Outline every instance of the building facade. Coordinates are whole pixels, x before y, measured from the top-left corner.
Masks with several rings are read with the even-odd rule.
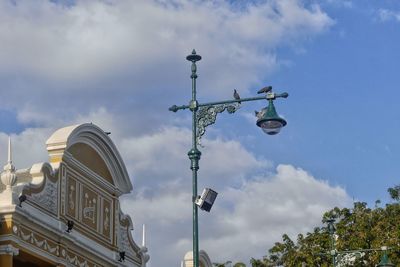
[[[213,265],[210,258],[206,252],[207,251],[201,250],[199,252],[199,266],[202,267],[213,267]],[[184,259],[181,264],[181,267],[193,267],[193,251],[190,251],[185,254]]]
[[[8,160],[1,174],[0,195],[0,267],[27,267],[68,266],[91,267],[124,266],[145,267],[149,257],[144,243],[140,247],[133,239],[131,233],[133,227],[131,219],[121,211],[119,196],[132,192],[132,186],[126,168],[120,155],[109,136],[97,126],[89,123],[62,128],[54,132],[46,142],[47,149],[50,158],[49,162],[35,164],[26,169],[17,169],[13,166],[11,151],[11,142],[9,142]]]

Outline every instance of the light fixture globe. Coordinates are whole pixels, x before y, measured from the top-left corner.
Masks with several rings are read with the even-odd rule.
[[[279,117],[275,109],[272,98],[270,99],[267,107],[262,109],[260,112],[256,112],[257,120],[256,124],[267,134],[270,135],[274,135],[279,133],[282,127],[284,127],[287,123],[283,118]]]

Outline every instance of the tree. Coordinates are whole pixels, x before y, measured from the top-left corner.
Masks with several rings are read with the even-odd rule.
[[[233,261],[228,261],[224,263],[214,263],[212,264],[216,267],[224,267],[231,266],[232,262]],[[246,267],[246,265],[245,264],[241,262],[238,262],[234,264],[233,267]]]
[[[251,259],[252,267],[292,266],[315,266],[326,267],[331,266],[332,259],[328,252],[331,250],[331,239],[326,226],[327,220],[333,218],[336,220],[335,245],[337,251],[342,251],[366,249],[378,249],[384,246],[397,249],[389,250],[389,256],[392,262],[396,264],[400,263],[400,228],[400,186],[396,186],[388,189],[389,194],[396,202],[388,204],[384,207],[379,207],[377,201],[373,209],[369,208],[366,202],[355,202],[352,209],[344,208],[335,208],[325,213],[322,217],[323,227],[314,227],[313,231],[305,234],[299,234],[296,241],[291,240],[289,236],[285,234],[282,237],[282,242],[276,242],[273,247],[268,250],[268,254],[261,259]],[[338,266],[342,265],[347,267],[351,260],[351,266],[375,267],[379,262],[381,253],[377,252],[367,252],[352,255],[337,257],[338,262]]]
[[[392,199],[397,200],[395,201],[399,201],[400,199],[400,185],[398,185],[392,188],[388,188],[388,191]]]

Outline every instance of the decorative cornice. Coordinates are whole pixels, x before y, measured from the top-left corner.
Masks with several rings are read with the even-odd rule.
[[[33,209],[27,208],[23,210],[19,208],[17,211],[22,217],[24,221],[29,221],[29,224],[33,224],[32,223],[41,225],[46,228],[46,230],[62,239],[75,244],[78,248],[82,248],[89,249],[90,252],[100,258],[106,261],[113,261],[113,251],[94,241],[76,231],[73,231],[69,234],[65,232],[65,225],[60,222],[56,218],[52,217],[37,209],[31,208]],[[13,229],[14,234],[22,240],[20,230],[21,232],[21,225],[17,226],[19,227]],[[34,235],[38,234],[30,230]],[[49,234],[40,233],[44,235],[48,235]],[[24,232],[25,236],[28,232]]]
[[[13,232],[13,236],[9,237],[8,240],[13,240],[13,242],[17,242],[26,249],[54,261],[62,264],[67,263],[67,266],[88,267],[92,267],[113,266],[115,260],[109,258],[105,258],[103,254],[95,255],[92,250],[87,251],[93,256],[88,256],[84,251],[67,245],[69,241],[65,239],[56,241],[54,240],[44,233],[40,233],[21,225],[14,225],[12,230]],[[104,265],[98,262],[96,262],[98,260],[108,264]],[[20,240],[14,240],[16,236]]]
[[[6,244],[8,245],[0,245],[0,255],[5,255],[3,254],[9,255],[13,255],[15,256],[19,254],[19,249],[16,248],[10,244]]]
[[[145,266],[150,257],[147,253],[147,248],[142,248],[137,245],[134,241],[131,232],[133,229],[133,224],[130,216],[125,214],[119,209],[119,219],[118,226],[119,226],[116,230],[118,231],[117,238],[118,239],[117,244],[120,251],[126,251],[126,256],[131,258],[135,261],[141,264],[141,266]]]

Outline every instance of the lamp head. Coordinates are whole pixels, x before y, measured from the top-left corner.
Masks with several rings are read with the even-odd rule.
[[[387,254],[386,250],[384,250],[384,254],[383,254],[379,263],[377,266],[378,267],[393,267],[395,266],[390,260]]]
[[[266,134],[270,135],[274,135],[279,133],[282,127],[284,127],[287,123],[284,119],[280,117],[277,113],[273,103],[273,99],[268,99],[269,103],[267,107],[262,109],[261,111],[256,113],[257,118],[258,118],[256,123]]]
[[[197,54],[196,53],[195,49],[193,49],[191,54],[186,57],[187,60],[193,62],[193,63],[197,61],[201,60],[201,56]]]

